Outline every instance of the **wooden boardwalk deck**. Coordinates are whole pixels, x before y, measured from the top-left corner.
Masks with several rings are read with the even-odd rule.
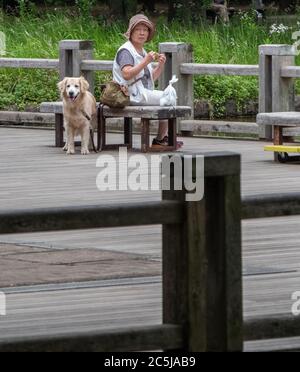
[[[81,284],[85,289],[69,284],[6,290],[8,305],[8,315],[0,318],[0,339],[23,335],[48,334],[60,331],[71,332],[75,327],[84,330],[135,324],[155,324],[161,322],[161,281],[156,275],[131,279],[118,279]],[[160,191],[143,192],[115,191],[99,192],[96,187],[96,178],[99,171],[96,167],[97,155],[68,157],[59,149],[53,147],[53,131],[0,128],[0,210],[111,203],[125,203],[129,201],[156,200],[160,199]],[[300,291],[300,216],[274,219],[252,220],[243,223],[244,299],[245,317],[282,313],[290,314],[292,303],[291,296],[294,291]],[[156,226],[145,227],[53,233],[25,234],[10,236],[0,236],[0,243],[17,244],[56,250],[82,249],[86,248],[140,255],[146,259],[161,262],[161,228]],[[263,152],[264,142],[213,139],[185,138],[185,150],[199,152],[227,150],[242,153],[242,195],[299,191],[300,183],[299,164],[279,165],[272,162],[272,154]],[[267,343],[246,343],[246,349],[251,350],[277,347],[278,343],[274,341]],[[288,340],[284,345],[294,344],[295,340]]]

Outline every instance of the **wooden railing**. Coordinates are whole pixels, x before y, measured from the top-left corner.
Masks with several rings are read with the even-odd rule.
[[[55,59],[38,59],[18,58],[0,58],[0,68],[20,68],[41,69],[53,69],[58,70],[59,68],[59,60]]]
[[[164,72],[160,79],[160,88],[164,89],[174,73],[180,78],[175,87],[178,93],[178,105],[194,107],[194,75],[226,75],[259,76],[259,112],[290,111],[294,109],[294,78],[300,78],[300,67],[295,67],[295,48],[290,45],[263,45],[259,47],[259,65],[201,64],[194,63],[193,50],[190,44],[173,42],[175,43],[159,43],[159,51],[166,54],[167,60]],[[36,68],[55,69],[59,70],[60,78],[67,76],[78,76],[83,75],[88,79],[92,92],[94,88],[94,79],[93,72],[98,71],[112,71],[113,61],[95,61],[93,55],[93,45],[92,41],[76,40],[65,40],[60,42],[60,54],[59,59],[24,59],[0,58],[0,67],[23,68]],[[272,139],[272,128],[267,126],[259,129],[255,123],[245,126],[245,132],[256,133],[262,138]],[[201,126],[201,122],[193,122],[194,112],[193,110],[190,120],[185,122],[184,132],[192,131],[193,124]],[[227,132],[236,133],[235,126],[225,128]],[[183,128],[179,121],[178,132]],[[293,134],[298,136],[299,132],[294,130]],[[242,127],[237,132],[241,133]],[[222,127],[222,121],[219,126]]]
[[[241,200],[240,174],[241,169],[240,156],[232,153],[207,153],[205,157],[204,167],[205,195],[203,200],[192,202],[186,202],[186,190],[174,190],[174,172],[170,172],[171,176],[171,190],[163,190],[162,201],[156,202],[131,204],[119,206],[96,206],[11,212],[0,212],[0,234],[97,228],[163,224],[163,323],[158,325],[117,329],[84,333],[75,331],[71,334],[12,339],[0,342],[0,351],[105,351],[152,350],[215,351],[243,351],[243,341],[285,337],[300,336],[300,318],[289,316],[275,316],[243,320],[241,224],[242,219],[260,218],[278,216],[300,215],[300,193],[284,195],[247,197]],[[192,176],[194,181],[196,176],[196,156],[193,156]],[[184,155],[178,155],[183,165]]]
[[[243,76],[259,76],[259,65],[247,65],[211,64],[203,64],[187,63],[183,63],[180,67],[181,74],[200,75],[233,75],[238,76],[236,75]]]

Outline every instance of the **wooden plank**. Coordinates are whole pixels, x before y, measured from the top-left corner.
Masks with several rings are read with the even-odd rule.
[[[93,48],[93,41],[89,40],[63,40],[59,42],[60,49],[71,50],[89,50]]]
[[[188,249],[186,245],[185,234],[186,234],[185,225],[179,224],[165,225],[164,223],[162,236],[163,244],[162,256],[163,272],[163,323],[169,323],[183,325],[188,324],[189,281],[188,280]],[[185,198],[185,194],[184,190],[175,190],[174,177],[174,172],[167,174],[164,164],[170,160],[170,156],[167,155],[162,158],[162,174],[166,177],[170,177],[170,186],[169,190],[164,189],[162,192],[162,197],[164,201],[176,201],[183,204]],[[190,329],[185,331],[184,338],[183,350],[188,350],[190,345],[189,340],[190,334]]]
[[[180,48],[184,47],[185,43],[181,42],[162,42],[164,43],[160,43],[160,51],[164,53],[176,53]]]
[[[250,341],[268,339],[276,339],[288,337],[300,337],[300,318],[292,315],[288,316],[283,315],[281,316],[276,316],[262,317],[253,319],[249,319],[245,322],[244,326],[244,330],[245,340]]]
[[[253,76],[259,76],[259,65],[244,65],[208,64],[183,63],[181,63],[180,70],[181,74],[202,75],[230,75]]]
[[[259,113],[263,113],[272,112],[272,57],[266,53],[268,52],[263,50],[265,49],[260,47],[259,60]],[[259,127],[259,137],[262,139],[266,139],[271,140],[273,137],[272,128],[264,127]]]
[[[209,132],[220,133],[232,133],[249,134],[253,134],[257,135],[259,132],[259,127],[256,123],[244,122],[219,121],[204,120],[181,120],[181,131],[187,131],[192,132],[197,135],[197,134],[201,134]]]
[[[298,337],[296,338],[286,338],[267,340],[247,342],[245,344],[245,349],[244,347],[245,352],[260,352],[258,353],[266,352],[270,353],[271,352],[299,352],[300,350],[300,338]]]
[[[128,145],[128,149],[132,149],[133,141],[133,122],[132,118],[124,118],[124,144]]]
[[[0,122],[4,123],[21,124],[25,123],[36,124],[54,124],[54,118],[53,114],[49,114],[36,112],[28,112],[8,111],[0,111]]]
[[[58,147],[63,147],[64,145],[64,119],[62,114],[55,114],[55,146]]]
[[[295,55],[295,50],[293,46],[293,45],[276,44],[272,45],[273,44],[268,44],[266,45],[260,45],[259,48],[259,54],[261,54],[263,53],[270,56],[288,56]]]
[[[149,150],[150,137],[149,139],[150,133],[150,124],[149,120],[142,118],[141,123],[141,150],[144,154],[145,153]]]
[[[225,232],[224,246],[225,254],[223,264],[221,270],[224,270],[223,276],[225,280],[225,299],[224,304],[226,308],[226,319],[225,323],[226,327],[225,335],[226,339],[226,351],[243,351],[243,303],[242,280],[242,237],[241,214],[241,187],[240,174],[241,170],[239,165],[236,170],[236,175],[228,176],[224,178],[224,226]]]
[[[279,194],[270,196],[266,194],[257,196],[249,197],[243,199],[243,207],[242,218],[245,219],[261,218],[274,217],[295,215],[300,214],[300,193],[290,193],[288,194]]]
[[[104,117],[120,117],[153,119],[153,120],[162,119],[174,118],[179,117],[185,117],[189,116],[191,112],[191,108],[187,106],[166,107],[156,106],[128,106],[122,109],[110,108],[104,105]],[[41,104],[40,109],[41,112],[50,113],[63,113],[63,107],[61,102],[45,102]]]
[[[113,67],[113,61],[106,61],[88,60],[86,59],[81,62],[81,69],[84,71],[112,71]]]
[[[182,347],[183,343],[182,328],[178,326],[164,324],[160,326],[135,327],[102,331],[84,332],[68,334],[59,334],[52,336],[38,336],[26,338],[21,337],[7,341],[0,341],[0,352],[92,352],[137,351],[168,349],[174,349]]]
[[[191,350],[200,351],[204,351],[208,350],[208,328],[206,325],[207,313],[208,309],[207,306],[208,288],[207,284],[208,276],[208,270],[206,244],[206,231],[205,200],[198,202],[190,202],[186,204],[186,215],[189,222],[185,227],[186,231],[185,236],[187,240],[188,264],[189,268],[188,273],[189,286],[188,291],[188,300],[189,312],[188,316],[189,324],[189,344]]]
[[[17,58],[0,58],[0,68],[29,68],[50,69],[54,69],[58,70],[59,66],[59,60],[55,59],[37,59]]]
[[[272,112],[295,111],[295,89],[294,82],[292,78],[281,78],[281,71],[282,67],[287,66],[295,65],[295,55],[289,55],[285,56],[273,56],[272,59]]]
[[[282,112],[262,113],[258,114],[257,119],[257,124],[260,125],[272,125],[288,127],[291,126],[291,127],[298,126],[300,125],[300,113],[298,112],[290,111],[288,112]]]
[[[62,114],[63,112],[63,103],[61,102],[43,102],[40,107],[40,111],[46,113]]]
[[[166,107],[156,106],[128,106],[123,109],[119,109],[109,108],[106,105],[104,108],[104,115],[107,117],[139,117],[147,119],[164,119],[180,117],[185,117],[189,116],[191,112],[191,108],[187,106]]]
[[[168,122],[168,145],[174,148],[172,149],[175,150],[176,150],[177,142],[177,126],[176,119],[169,119]]]
[[[300,66],[286,66],[281,68],[281,77],[290,78],[299,78],[300,76]]]
[[[283,128],[280,126],[274,126],[274,141],[273,139],[274,145],[278,146],[283,145]]]
[[[240,225],[236,224],[239,214],[239,189],[236,184],[236,176],[232,175],[224,180],[220,178],[209,178],[205,186],[205,198],[207,215],[206,220],[206,245],[208,266],[207,313],[207,350],[212,351],[242,351],[242,315],[241,292],[241,255],[239,241],[241,239],[240,232]],[[226,195],[224,201],[224,192],[226,190]],[[225,269],[226,265],[232,269]],[[220,309],[227,309],[221,313]],[[214,233],[218,230],[218,234]]]
[[[75,229],[113,227],[147,225],[177,223],[182,220],[182,208],[180,203],[172,202],[156,202],[152,203],[129,204],[116,207],[112,206],[98,206],[76,207],[56,209],[57,208],[15,212],[5,211],[0,212],[0,234],[9,234],[25,232],[53,231],[62,230],[70,230]]]

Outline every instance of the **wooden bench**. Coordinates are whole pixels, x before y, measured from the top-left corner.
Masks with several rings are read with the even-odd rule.
[[[275,161],[286,162],[290,160],[288,154],[289,153],[299,153],[299,147],[295,146],[284,146],[285,139],[286,139],[286,142],[291,142],[290,137],[284,138],[284,133],[283,132],[285,128],[300,127],[300,112],[289,111],[291,112],[282,112],[264,113],[258,114],[257,119],[257,124],[260,126],[272,125],[274,129],[274,135],[273,146],[266,146],[265,149],[267,151],[273,151]],[[293,156],[292,160],[300,160],[298,156],[297,157]]]
[[[157,152],[157,149],[152,149],[150,145],[150,120],[168,120],[169,126],[169,142],[168,146],[164,146],[160,151],[172,151],[176,150],[177,135],[176,118],[188,118],[191,114],[191,107],[185,106],[168,107],[152,106],[129,106],[123,109],[114,109],[104,105],[102,110],[103,116],[103,120],[99,120],[101,107],[98,103],[98,130],[97,134],[98,150],[116,150],[120,147],[126,147],[131,150],[133,150],[133,141],[132,118],[141,118],[141,152]],[[40,111],[44,113],[55,113],[55,147],[63,147],[64,144],[63,135],[64,130],[63,125],[63,107],[62,102],[43,102],[40,107]],[[109,145],[106,142],[106,118],[124,118],[124,143]]]

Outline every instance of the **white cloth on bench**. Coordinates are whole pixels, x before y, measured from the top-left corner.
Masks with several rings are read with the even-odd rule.
[[[136,106],[159,106],[160,104],[160,100],[162,97],[164,92],[159,90],[154,90],[144,89],[143,97],[141,101],[137,103],[137,102],[131,100],[130,104]]]

